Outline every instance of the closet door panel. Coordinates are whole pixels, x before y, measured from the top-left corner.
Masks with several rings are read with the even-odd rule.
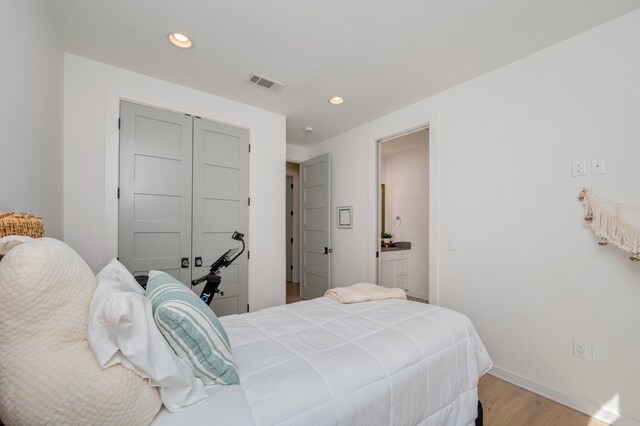
[[[191,258],[192,118],[186,115],[123,101],[120,107],[120,157],[119,246],[118,253],[119,259],[134,275],[147,274],[150,269],[164,270],[187,285],[191,277],[190,267],[182,268],[182,258]]]
[[[232,232],[236,230],[245,234],[245,242],[248,247],[248,198],[249,134],[248,130],[204,119],[194,118],[193,152],[193,257],[202,257],[203,267],[193,267],[193,278],[197,278],[206,274],[211,264],[229,248],[241,248],[241,243],[231,239]],[[248,300],[248,266],[246,252],[228,267],[221,269],[222,282],[219,288],[225,292],[225,296],[215,295],[211,306],[218,316],[246,312]],[[193,289],[199,295],[204,283]]]

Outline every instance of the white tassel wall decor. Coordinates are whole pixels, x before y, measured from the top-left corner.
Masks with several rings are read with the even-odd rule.
[[[631,261],[640,261],[640,207],[621,204],[599,197],[590,190],[585,188],[581,191],[579,200],[582,201],[585,208],[585,222],[600,239],[597,243],[604,246],[610,243],[629,253]]]

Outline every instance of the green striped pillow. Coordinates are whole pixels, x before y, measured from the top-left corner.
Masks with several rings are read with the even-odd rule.
[[[196,377],[200,378],[206,384],[220,384],[224,385],[239,384],[238,370],[232,355],[228,337],[221,323],[211,309],[188,288],[171,276],[161,271],[150,271],[146,290],[146,294],[152,305],[154,319],[158,327],[170,345],[181,359],[185,361],[192,369]]]

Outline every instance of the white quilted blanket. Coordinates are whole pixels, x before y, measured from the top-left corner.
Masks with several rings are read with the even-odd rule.
[[[209,402],[178,413],[170,413],[163,409],[154,421],[155,425],[255,424],[262,425],[284,424],[291,425],[472,425],[476,416],[478,378],[492,366],[491,361],[471,322],[462,314],[435,306],[402,300],[386,300],[344,305],[325,297],[317,299],[263,310],[252,313],[220,318],[231,340],[233,352],[239,367],[241,386],[209,386],[208,391],[212,396]]]

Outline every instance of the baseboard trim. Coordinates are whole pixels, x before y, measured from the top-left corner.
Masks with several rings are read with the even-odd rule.
[[[604,409],[595,403],[562,392],[547,386],[534,380],[494,365],[488,373],[494,376],[537,394],[589,416],[612,425],[621,426],[639,426],[640,422],[630,417]]]

